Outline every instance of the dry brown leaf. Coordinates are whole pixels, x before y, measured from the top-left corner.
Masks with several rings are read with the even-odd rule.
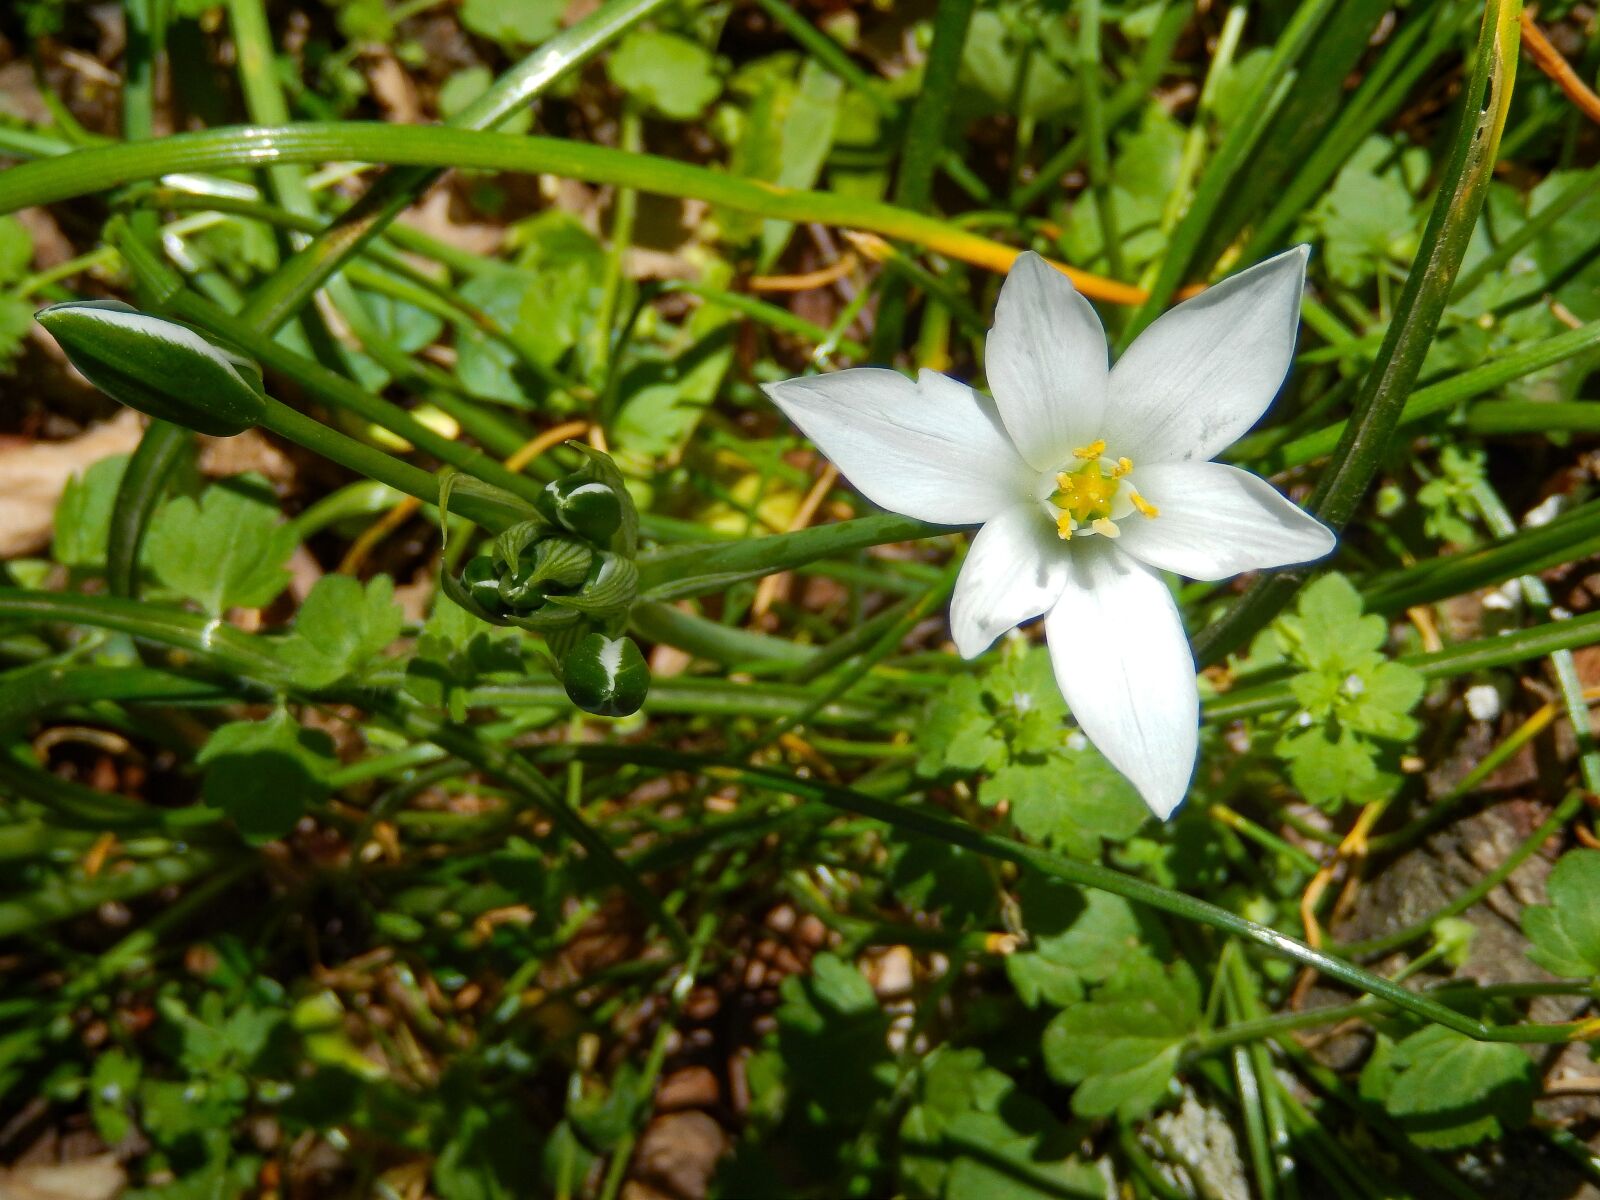
[[[48,546],[52,536],[54,511],[69,478],[104,457],[133,452],[141,436],[141,420],[130,410],[122,410],[114,419],[95,425],[77,437],[57,442],[29,442],[0,449],[0,560],[33,554]]]
[[[44,1164],[19,1166],[11,1170],[0,1169],[0,1200],[112,1200],[122,1192],[126,1184],[125,1173],[113,1154],[102,1154],[72,1162],[54,1165]]]

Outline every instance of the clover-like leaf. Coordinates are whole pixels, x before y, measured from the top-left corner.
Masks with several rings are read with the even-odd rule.
[[[308,807],[328,794],[327,773],[334,764],[331,739],[321,732],[303,729],[281,707],[265,720],[233,722],[215,730],[195,760],[207,767],[201,794],[204,802],[229,814],[248,841],[265,842],[289,834]]]
[[[1521,918],[1523,931],[1532,944],[1527,954],[1534,962],[1557,975],[1582,978],[1600,975],[1600,903],[1600,850],[1578,849],[1565,853],[1553,869],[1546,884],[1550,904],[1525,908]]]
[[[1391,1046],[1382,1043],[1362,1071],[1361,1090],[1366,1098],[1378,1100],[1412,1140],[1429,1148],[1454,1149],[1471,1145],[1527,1123],[1539,1082],[1534,1061],[1517,1045],[1481,1042],[1441,1026],[1430,1026]]]
[[[1199,988],[1193,974],[1183,964],[1165,968],[1147,957],[1136,957],[1092,999],[1066,1007],[1048,1024],[1043,1041],[1044,1060],[1051,1075],[1062,1083],[1076,1085],[1072,1100],[1073,1111],[1084,1117],[1116,1114],[1124,1120],[1137,1120],[1157,1106],[1167,1094],[1185,1040],[1199,1024]]]
[[[358,675],[377,655],[400,635],[404,616],[394,597],[393,579],[382,574],[363,585],[346,575],[325,575],[315,583],[297,613],[294,632],[279,645],[278,657],[292,669],[295,684],[312,689],[328,687],[342,679]]]
[[[273,600],[289,581],[284,566],[297,544],[292,528],[282,522],[269,486],[258,476],[245,475],[220,481],[207,489],[198,502],[182,495],[167,502],[154,516],[146,542],[145,560],[160,581],[181,595],[199,604],[207,613],[220,616],[231,607],[260,607]]]

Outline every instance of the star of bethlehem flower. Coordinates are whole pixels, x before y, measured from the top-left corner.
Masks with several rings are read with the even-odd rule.
[[[956,584],[949,618],[957,651],[971,659],[1019,623],[1043,615],[1055,677],[1081,729],[1164,820],[1183,799],[1193,772],[1199,736],[1195,662],[1164,571],[1203,581],[1320,558],[1334,549],[1335,535],[1260,478],[1211,460],[1258,421],[1284,382],[1295,344],[1307,252],[1303,245],[1235,275],[1172,309],[1150,325],[1112,367],[1101,321],[1067,278],[1032,252],[1021,255],[1005,280],[987,343],[987,374],[994,399],[942,374],[922,370],[915,382],[889,369],[859,368],[768,385],[765,392],[863,494],[887,510],[939,524],[980,525]]]

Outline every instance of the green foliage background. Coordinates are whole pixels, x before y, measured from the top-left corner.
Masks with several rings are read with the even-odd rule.
[[[134,454],[85,463],[60,494],[51,545],[4,562],[0,590],[0,1160],[75,1145],[112,1156],[131,1196],[746,1197],[1558,1197],[1595,1189],[1600,1109],[1559,1086],[1592,1070],[1600,865],[1585,799],[1600,789],[1587,711],[1600,502],[1591,497],[1600,339],[1600,129],[1516,50],[1518,5],[1447,0],[1251,3],[953,0],[935,5],[519,0],[125,0],[110,41],[82,4],[23,0],[0,21],[9,70],[37,63],[36,106],[0,107],[0,193],[0,227],[0,432],[43,438],[111,414],[32,333],[44,303],[118,295],[260,359],[273,402],[238,471],[180,427],[152,422]],[[760,396],[759,383],[864,362],[983,378],[983,339],[1008,249],[1034,248],[1080,271],[1119,345],[1181,293],[1301,240],[1313,246],[1297,365],[1265,424],[1228,453],[1345,530],[1317,576],[1175,586],[1205,671],[1201,762],[1186,805],[1163,825],[1076,730],[1031,629],[969,665],[950,650],[942,613],[966,537],[870,512]],[[643,712],[609,721],[571,706],[538,634],[484,623],[437,590],[556,477],[580,468],[577,434],[610,451],[640,512],[639,597],[628,619],[655,672]],[[1600,31],[1589,8],[1552,3],[1537,18],[1582,81],[1596,82]],[[88,90],[74,60],[117,81]]]

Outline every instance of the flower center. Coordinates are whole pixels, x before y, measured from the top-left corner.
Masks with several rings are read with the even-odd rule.
[[[1119,536],[1120,530],[1116,522],[1135,512],[1148,519],[1156,518],[1160,511],[1141,497],[1127,479],[1133,469],[1132,460],[1122,457],[1113,462],[1105,457],[1106,442],[1102,439],[1072,451],[1077,464],[1056,474],[1056,489],[1046,500],[1055,513],[1059,537],[1067,541],[1077,532],[1095,533],[1112,538]]]

